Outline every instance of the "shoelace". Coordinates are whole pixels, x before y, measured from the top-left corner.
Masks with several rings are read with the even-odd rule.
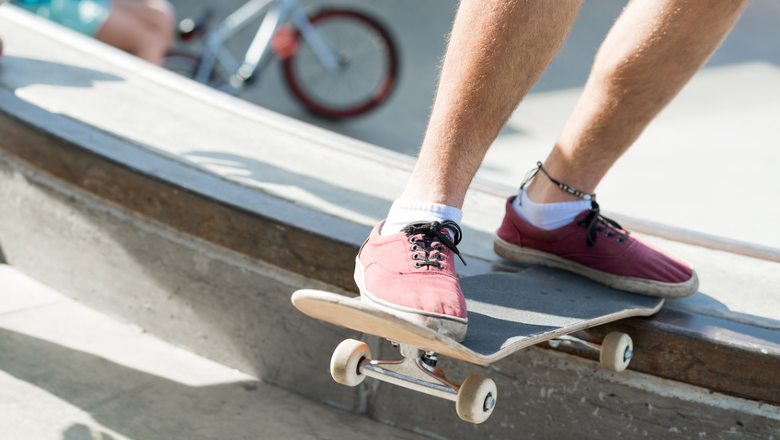
[[[578,221],[578,225],[582,226],[586,228],[586,243],[590,248],[596,244],[598,233],[606,229],[607,231],[605,235],[608,239],[617,235],[617,242],[622,245],[629,233],[622,228],[617,222],[600,214],[600,208],[597,202],[593,199],[591,210],[588,216]]]
[[[420,268],[424,266],[433,266],[440,269],[444,266],[440,263],[445,257],[440,253],[443,251],[442,244],[456,254],[465,265],[467,265],[456,246],[460,243],[462,236],[462,232],[458,224],[451,220],[447,220],[443,222],[434,221],[430,222],[417,222],[409,224],[402,229],[406,234],[413,245],[411,249],[414,253],[412,258],[416,260],[415,267]],[[447,227],[454,235],[452,240],[441,230]],[[421,239],[416,238],[419,235],[423,235]],[[424,252],[424,255],[417,252]]]

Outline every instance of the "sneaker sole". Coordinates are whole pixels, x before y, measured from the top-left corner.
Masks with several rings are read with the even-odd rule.
[[[508,242],[495,235],[494,240],[494,253],[508,260],[525,264],[541,265],[569,271],[604,285],[626,291],[656,297],[671,299],[685,298],[697,292],[699,283],[697,274],[694,270],[690,279],[683,283],[667,283],[639,278],[611,274],[582,265],[545,252],[519,246]]]
[[[414,324],[431,329],[460,343],[465,338],[467,330],[467,319],[463,319],[435,313],[422,311],[402,306],[396,305],[378,298],[369,292],[365,285],[364,276],[364,271],[359,259],[356,259],[354,278],[359,289],[362,301],[387,313]]]

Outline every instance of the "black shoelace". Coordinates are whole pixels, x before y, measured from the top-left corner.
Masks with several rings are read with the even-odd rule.
[[[600,207],[594,199],[591,203],[591,211],[586,217],[578,221],[578,225],[586,228],[586,243],[590,248],[596,244],[598,234],[602,231],[607,230],[605,234],[605,238],[617,237],[617,242],[622,245],[629,234],[617,222],[600,214]]]
[[[412,243],[413,258],[415,260],[415,267],[420,268],[424,266],[433,266],[440,269],[444,266],[440,263],[445,258],[441,253],[443,250],[442,244],[456,254],[465,265],[467,265],[456,246],[460,243],[462,236],[462,232],[459,226],[456,222],[449,220],[442,222],[435,221],[429,222],[416,222],[405,226],[402,230],[409,238],[410,243]],[[452,240],[441,230],[447,227],[453,234]],[[417,235],[423,235],[419,239]]]

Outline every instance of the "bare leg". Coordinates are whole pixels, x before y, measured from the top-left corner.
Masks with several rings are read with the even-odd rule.
[[[747,4],[747,0],[727,0],[714,2],[683,0],[633,0],[626,8],[600,48],[592,71],[582,96],[544,165],[550,175],[580,191],[592,193],[607,171],[638,137],[655,116],[670,102],[690,79],[706,62],[734,25]],[[529,197],[537,203],[550,203],[578,199],[560,190],[546,178],[533,180],[528,189]]]
[[[110,16],[97,33],[95,38],[153,63],[160,64],[168,48],[172,45],[174,32],[175,18],[173,9],[167,1],[161,0],[114,0]]]
[[[415,218],[398,232],[399,224],[409,220],[406,215],[416,216],[420,207],[404,206],[401,222],[388,215],[392,230],[380,235],[387,223],[379,222],[361,249],[356,262],[355,279],[364,300],[395,315],[427,327],[457,340],[465,338],[468,320],[465,300],[455,271],[455,257],[460,239],[460,228],[452,219],[462,206],[466,191],[489,146],[518,103],[538,78],[557,52],[575,19],[580,2],[575,0],[463,0],[454,24],[429,125],[416,167],[402,198],[406,205],[426,205],[424,217]],[[432,222],[429,210],[434,204],[443,205],[454,215]]]
[[[574,23],[581,1],[566,0],[550,1],[464,0],[459,8],[443,65],[440,83],[429,124],[416,167],[402,198],[442,204],[461,208],[467,189],[487,150],[517,105],[551,62]]]

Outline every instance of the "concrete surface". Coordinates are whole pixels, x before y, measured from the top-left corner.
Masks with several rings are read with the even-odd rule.
[[[500,403],[490,422],[476,427],[458,420],[451,402],[424,396],[369,380],[356,389],[337,385],[326,374],[331,350],[344,338],[361,336],[303,316],[289,304],[289,292],[300,287],[327,287],[183,235],[64,186],[42,173],[30,172],[3,160],[0,172],[4,200],[12,217],[0,222],[0,235],[7,258],[35,279],[35,283],[8,266],[0,266],[0,333],[6,332],[0,340],[0,374],[13,376],[8,399],[14,432],[43,432],[39,437],[76,439],[111,438],[165,438],[164,433],[190,425],[195,439],[217,437],[213,424],[232,422],[220,438],[238,438],[266,427],[253,411],[279,399],[284,404],[272,418],[283,422],[319,412],[318,408],[287,406],[288,398],[256,385],[270,400],[246,398],[246,376],[235,373],[236,383],[214,385],[223,376],[197,372],[171,379],[165,357],[154,351],[148,367],[135,356],[139,342],[124,337],[122,331],[80,330],[82,324],[89,324],[91,311],[59,313],[71,300],[51,301],[37,282],[67,287],[66,295],[117,315],[133,317],[134,326],[123,324],[124,332],[137,336],[147,332],[191,349],[280,386],[352,411],[364,412],[379,421],[439,439],[506,438],[520,435],[532,438],[607,438],[642,434],[654,438],[777,438],[780,433],[779,408],[633,372],[618,375],[602,372],[595,362],[532,347],[486,368],[443,359],[442,365],[453,380],[462,381],[469,373],[494,377],[500,388]],[[375,338],[364,337],[377,358],[397,358],[397,351]],[[69,338],[75,332],[107,345],[105,352]],[[42,422],[30,412],[61,402]],[[19,284],[38,286],[21,297],[13,294]],[[165,408],[186,419],[157,419]],[[174,372],[191,368],[177,364]],[[310,424],[320,434],[316,420]],[[55,364],[55,371],[43,370]]]
[[[780,117],[780,37],[780,2],[776,0],[753,0],[731,34],[701,72],[651,126],[607,176],[597,190],[601,207],[610,212],[780,249],[780,230],[762,226],[780,222],[780,210],[774,202],[775,173],[780,167],[780,143],[773,123]],[[296,118],[413,157],[421,143],[437,80],[438,66],[458,1],[450,0],[339,0],[302,1],[313,9],[327,4],[349,5],[366,10],[381,18],[395,35],[402,57],[400,84],[388,103],[373,113],[357,119],[337,122],[323,120],[302,110],[288,92],[277,62],[272,62],[259,82],[239,95],[243,99]],[[478,177],[516,189],[527,171],[546,157],[581,92],[599,44],[626,2],[611,0],[585,1],[569,38],[556,59],[512,117],[483,162]],[[172,0],[182,17],[189,16],[211,1],[204,0]],[[251,27],[235,37],[231,47],[238,54],[254,35]],[[242,4],[243,0],[219,1],[216,18],[221,18]]]
[[[295,311],[289,300],[291,292],[303,288],[334,289],[327,285],[192,237],[129,213],[95,197],[62,184],[44,174],[16,166],[0,153],[0,197],[7,210],[0,223],[1,246],[11,265],[32,278],[96,309],[126,319],[162,339],[276,385],[343,408],[359,410],[359,391],[324,379],[333,347],[342,339],[354,335],[345,329],[322,330],[322,325]],[[299,341],[305,334],[306,344]],[[6,293],[0,283],[0,294]]]
[[[6,265],[0,265],[0,438],[7,440],[50,440],[269,439],[418,439],[423,437],[387,426],[269,385],[252,377],[203,358],[144,333],[140,327],[100,314],[52,290]]]
[[[145,150],[238,184],[249,189],[370,228],[386,214],[387,207],[402,190],[414,162],[412,158],[294,120],[218,92],[129,57],[116,50],[5,6],[0,7],[8,18],[3,20],[5,51],[0,73],[0,85],[14,93],[0,104],[19,109],[24,103],[83,122],[138,145],[141,150],[111,149],[115,161],[138,160]],[[775,286],[780,285],[780,264],[650,237],[652,241],[693,263],[701,277],[700,293],[669,305],[766,328],[780,329],[780,301]],[[478,260],[496,261],[492,248],[492,236],[503,216],[504,198],[512,189],[482,191],[478,181],[467,196],[463,222],[465,237],[460,250]],[[750,218],[727,209],[712,217],[721,225],[734,225],[732,216]],[[771,184],[750,190],[756,200],[771,200]],[[257,203],[248,190],[235,200],[240,203]],[[737,228],[771,235],[771,227],[743,227]],[[541,99],[540,109],[558,106],[555,100]],[[763,148],[765,155],[779,155],[780,149]],[[359,243],[363,238],[351,233],[343,238]],[[164,175],[170,171],[155,164],[152,171]],[[755,165],[773,168],[772,157]],[[58,29],[57,42],[52,42],[47,35]],[[765,208],[770,214],[779,208],[770,202]],[[658,180],[659,184],[673,185],[669,178]],[[772,176],[769,171],[750,180]],[[63,124],[63,134],[74,132]],[[102,142],[94,147],[108,151]],[[37,31],[23,29],[26,23]],[[298,221],[312,223],[311,219],[302,218]],[[465,274],[471,268],[460,268]],[[335,224],[314,220],[324,225]]]

